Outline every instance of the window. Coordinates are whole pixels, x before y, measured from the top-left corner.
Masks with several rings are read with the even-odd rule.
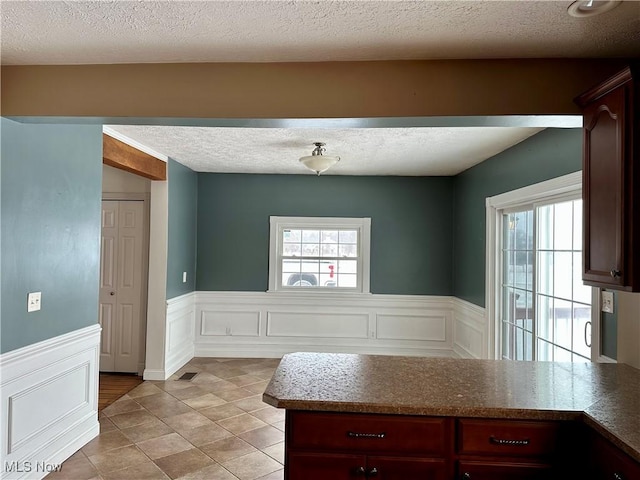
[[[598,316],[592,313],[593,289],[582,284],[582,205],[579,173],[487,199],[488,245],[494,245],[488,251],[488,284],[487,311],[496,321],[494,333],[496,358],[519,360],[566,361],[586,361],[598,356],[597,349],[592,349],[592,332],[597,340]]]
[[[313,291],[369,293],[369,283],[370,218],[282,217],[270,217],[270,242],[269,291]]]

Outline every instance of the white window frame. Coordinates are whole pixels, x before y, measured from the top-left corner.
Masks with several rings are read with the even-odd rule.
[[[370,260],[371,218],[321,217],[293,217],[271,216],[270,221],[269,270],[269,287],[268,292],[292,292],[330,295],[359,294],[370,294]],[[353,288],[342,288],[294,287],[281,284],[282,274],[282,246],[283,230],[288,229],[350,229],[358,231],[358,271],[357,286]]]
[[[502,260],[500,239],[502,235],[502,214],[506,211],[534,205],[554,203],[571,198],[582,198],[582,172],[578,171],[570,174],[491,197],[486,198],[486,244],[485,313],[487,321],[487,334],[489,358],[500,359],[501,338],[502,332],[500,314],[500,289],[497,284],[501,280]],[[611,362],[612,360],[601,355],[600,348],[600,289],[592,288],[592,306],[591,315],[592,329],[591,360],[599,362]]]

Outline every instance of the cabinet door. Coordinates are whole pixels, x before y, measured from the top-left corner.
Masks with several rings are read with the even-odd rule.
[[[447,480],[446,469],[446,462],[442,459],[428,459],[412,458],[371,456],[367,458],[367,467],[366,472],[367,478],[374,478],[380,480]]]
[[[590,470],[589,474],[586,478],[597,480],[634,480],[640,478],[640,464],[600,436],[593,434],[591,437],[591,442],[589,451],[590,465]]]
[[[366,470],[366,457],[361,455],[320,454],[295,452],[288,452],[285,468],[285,480],[339,480],[364,479]]]
[[[633,149],[639,129],[634,124],[634,115],[637,108],[632,70],[628,68],[575,99],[583,111],[584,130],[583,181],[584,213],[583,280],[590,285],[634,291],[638,289],[638,256],[633,250],[633,245],[637,240],[640,230],[636,224],[640,204],[634,191],[639,185],[640,175],[635,163]]]
[[[530,464],[499,462],[484,462],[460,461],[458,467],[458,480],[549,480],[555,478],[553,475],[553,470],[551,466],[542,464]]]
[[[584,206],[584,280],[601,284],[615,286],[625,285],[626,274],[624,244],[624,218],[623,177],[625,110],[625,88],[618,88],[586,106],[584,110],[584,168],[583,172]]]

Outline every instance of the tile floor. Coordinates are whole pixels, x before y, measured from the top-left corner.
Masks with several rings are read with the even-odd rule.
[[[167,381],[146,381],[99,413],[101,434],[64,462],[61,470],[48,475],[46,480],[160,480],[167,479],[194,480],[282,480],[284,456],[284,411],[271,407],[261,401],[262,394],[278,363],[279,359],[233,359],[195,358]],[[199,372],[190,382],[176,379],[185,372]]]

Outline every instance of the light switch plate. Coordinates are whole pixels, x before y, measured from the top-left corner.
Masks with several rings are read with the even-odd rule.
[[[601,311],[607,313],[614,313],[613,292],[609,291],[601,291],[602,298],[601,307]]]
[[[187,279],[187,272],[185,272],[187,271],[183,272],[182,278],[182,282],[185,283],[186,283]]]
[[[32,292],[28,294],[28,306],[27,310],[28,312],[32,312],[39,311],[41,308],[41,292]]]

